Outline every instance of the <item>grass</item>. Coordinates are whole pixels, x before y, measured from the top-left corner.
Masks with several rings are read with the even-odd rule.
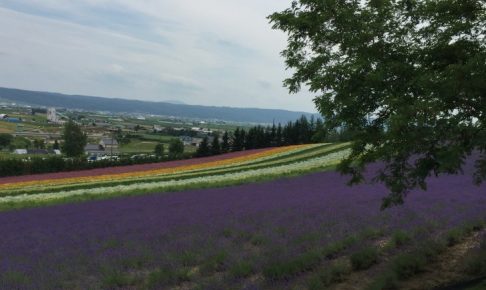
[[[228,265],[227,266],[227,261],[229,256],[228,252],[222,250],[210,257],[206,260],[203,263],[200,268],[200,272],[204,275],[208,275],[217,272],[223,271],[227,269]]]
[[[135,278],[131,276],[128,274],[116,271],[112,271],[114,272],[106,273],[103,278],[102,283],[104,289],[110,289],[136,285],[136,284],[140,282]]]
[[[392,265],[392,269],[399,279],[404,280],[409,278],[423,271],[427,264],[427,260],[425,256],[418,252],[416,253],[408,253],[400,254],[393,260]]]
[[[322,257],[319,251],[310,251],[288,260],[279,261],[275,261],[271,262],[264,267],[263,272],[264,277],[269,280],[286,280],[291,278],[301,273],[307,272],[312,270],[316,268],[321,262]]]
[[[435,263],[440,255],[444,253],[447,249],[459,243],[472,234],[483,229],[484,225],[483,221],[474,221],[450,230],[441,239],[429,239],[421,242],[410,251],[399,254],[393,257],[385,272],[379,275],[369,286],[366,290],[399,289],[398,285],[399,281],[407,280],[424,271],[427,265]],[[464,268],[468,275],[479,276],[486,275],[486,241],[483,241],[480,248],[467,256],[464,262]],[[402,234],[397,235],[402,237]]]
[[[229,267],[229,273],[231,277],[239,279],[240,278],[244,278],[248,277],[252,274],[254,273],[254,268],[251,262],[245,261],[241,261]]]
[[[397,248],[402,247],[411,242],[412,238],[411,235],[406,232],[402,230],[397,230],[392,234],[390,242],[391,246]]]
[[[168,268],[162,268],[157,270],[150,273],[147,280],[147,289],[161,289],[160,287],[175,285],[179,284],[183,282],[190,281],[190,275],[189,270],[185,269],[176,269],[176,270],[166,267]]]
[[[120,152],[123,153],[131,154],[138,153],[153,153],[156,145],[158,144],[158,142],[144,141],[131,141],[130,143],[120,146]],[[163,144],[167,151],[168,145],[168,144]]]
[[[369,268],[378,262],[379,253],[377,249],[374,247],[369,246],[364,248],[357,252],[351,255],[350,260],[352,267],[352,269],[356,271],[365,270]]]
[[[344,263],[345,262],[340,261],[329,266],[323,269],[312,275],[307,284],[309,290],[319,290],[324,289],[329,286],[335,283],[339,283],[345,281],[347,277],[351,272],[351,269],[348,264]]]

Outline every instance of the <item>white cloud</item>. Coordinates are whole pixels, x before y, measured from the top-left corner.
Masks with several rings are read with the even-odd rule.
[[[291,1],[272,0],[262,1],[217,0],[197,1],[191,0],[165,1],[145,0],[141,1],[125,0],[75,0],[71,1],[49,0],[0,0],[0,38],[2,42],[0,57],[0,86],[71,93],[152,100],[178,99],[191,104],[276,108],[296,110],[314,111],[312,97],[307,93],[290,96],[281,84],[287,73],[279,53],[285,46],[285,36],[280,32],[272,31],[265,16],[286,8]]]

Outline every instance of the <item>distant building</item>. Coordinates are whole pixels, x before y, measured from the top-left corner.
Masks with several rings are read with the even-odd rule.
[[[19,118],[7,117],[3,118],[0,118],[0,120],[1,120],[12,123],[20,123],[23,121]]]
[[[15,149],[14,152],[14,154],[23,155],[28,154],[28,153],[27,149]]]
[[[100,141],[99,145],[103,148],[107,155],[108,154],[112,154],[110,153],[118,154],[118,143],[116,139],[112,138],[104,138]]]
[[[188,136],[183,136],[179,138],[183,143],[186,146],[194,146],[199,147],[203,140],[202,138],[196,138]]]
[[[183,142],[184,146],[188,146],[192,144],[192,142],[193,138],[189,136],[181,136],[179,139]]]
[[[104,149],[101,145],[97,144],[87,144],[84,148],[85,153],[88,155],[92,156],[96,156],[105,155],[106,153]]]
[[[47,111],[47,120],[52,123],[59,123],[59,118],[57,116],[56,109],[54,108],[48,108]]]
[[[165,128],[158,125],[153,125],[153,130],[155,133],[159,133],[164,131],[165,129]]]

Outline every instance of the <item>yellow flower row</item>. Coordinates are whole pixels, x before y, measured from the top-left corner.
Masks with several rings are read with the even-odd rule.
[[[58,179],[52,179],[28,181],[12,183],[8,183],[0,185],[0,190],[17,189],[25,187],[31,187],[63,185],[73,184],[92,183],[107,181],[113,181],[126,179],[141,178],[151,176],[164,175],[178,173],[185,171],[207,169],[220,166],[229,165],[251,161],[273,155],[300,148],[306,147],[309,145],[295,145],[291,146],[288,146],[276,148],[257,153],[247,155],[243,156],[191,165],[179,166],[168,168],[163,168],[141,171],[93,176],[73,177]]]

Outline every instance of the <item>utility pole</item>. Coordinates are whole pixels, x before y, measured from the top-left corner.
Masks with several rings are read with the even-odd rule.
[[[113,160],[113,148],[114,136],[114,132],[113,130],[111,135],[112,139],[111,148],[110,160]]]

